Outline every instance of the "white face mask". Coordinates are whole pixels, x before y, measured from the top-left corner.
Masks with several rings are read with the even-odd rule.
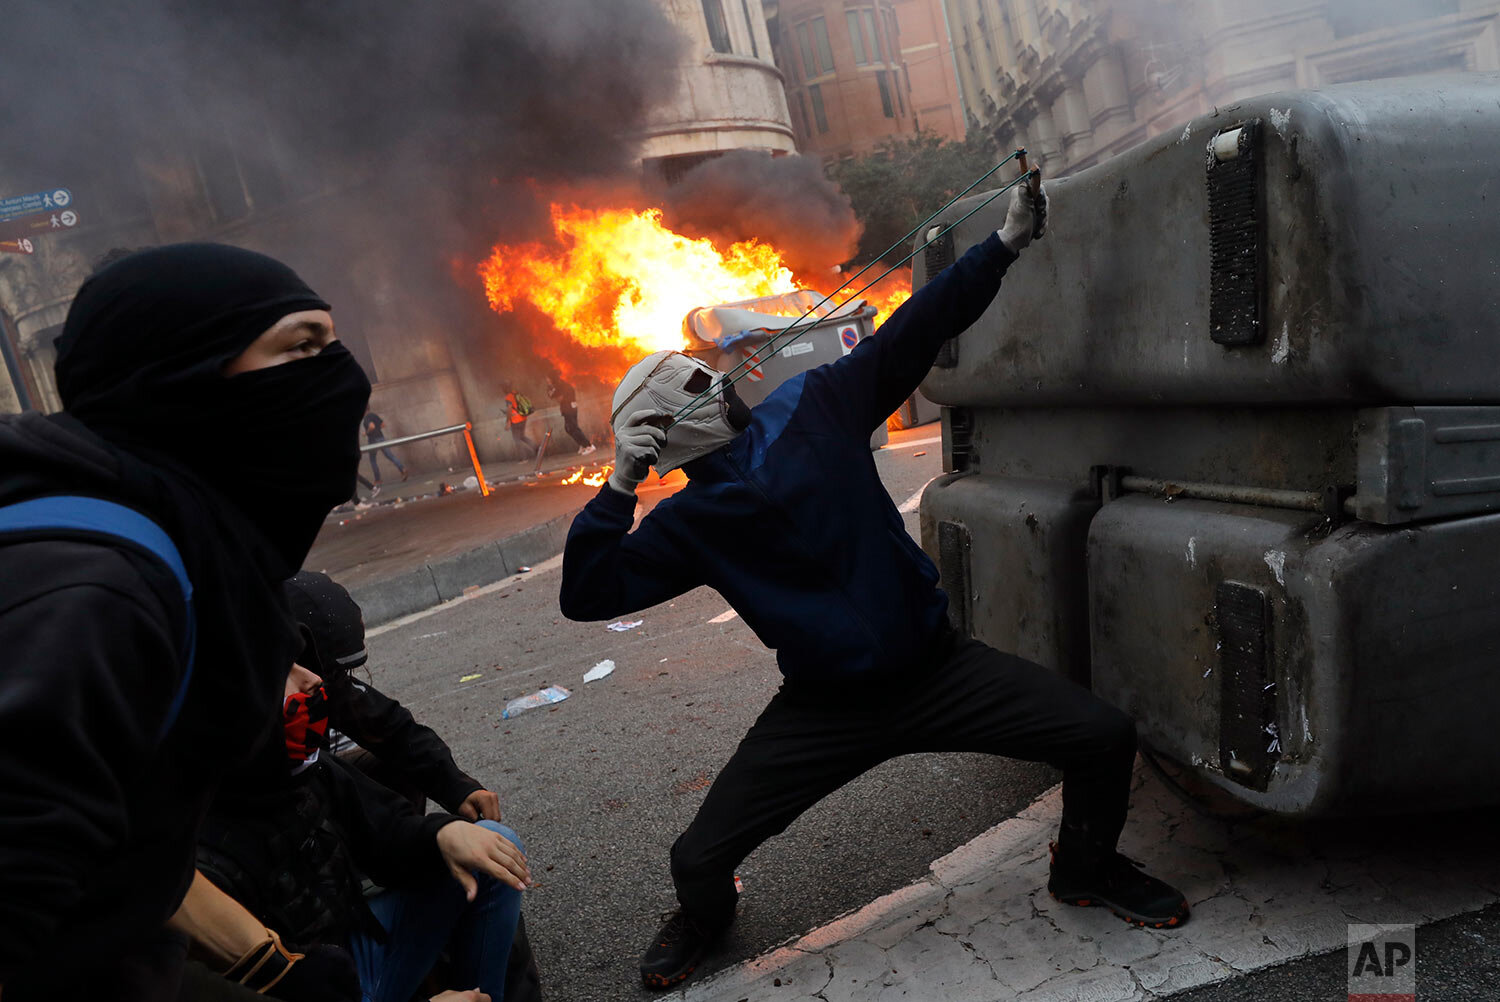
[[[658,473],[662,475],[710,452],[735,438],[743,428],[748,413],[730,387],[726,390],[724,373],[679,351],[660,351],[648,356],[633,366],[621,380],[612,400],[612,425],[617,437],[631,416],[641,410],[652,410],[668,416],[675,416],[691,403],[698,401],[692,412],[677,419],[668,432],[667,441],[654,465]],[[739,425],[731,420],[731,411]]]

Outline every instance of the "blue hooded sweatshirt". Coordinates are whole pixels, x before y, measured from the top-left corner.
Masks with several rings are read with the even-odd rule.
[[[750,425],[730,443],[684,466],[690,484],[655,507],[632,533],[636,498],[605,485],[573,521],[565,548],[560,604],[564,615],[573,620],[604,620],[656,605],[704,584],[716,589],[775,653],[786,679],[832,682],[853,677],[889,677],[927,655],[944,622],[948,598],[937,586],[939,571],[911,538],[878,475],[869,443],[870,434],[914,391],[929,370],[943,342],[967,329],[990,305],[1015,255],[993,234],[916,292],[880,328],[845,357],[792,377],[752,410]]]

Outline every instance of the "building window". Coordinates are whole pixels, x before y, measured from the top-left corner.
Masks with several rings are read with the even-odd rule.
[[[798,120],[800,128],[804,136],[811,136],[812,132],[808,114],[805,95],[799,90],[796,94],[796,109],[799,114]]]
[[[846,17],[856,64],[861,66],[885,61],[884,49],[877,28],[877,22],[873,11],[869,9],[846,11]]]
[[[810,22],[818,56],[821,72],[832,72],[835,68],[825,18],[817,17]]]
[[[872,54],[873,60],[877,62],[885,62],[884,50],[877,26],[876,20],[873,10],[868,9],[862,12],[867,34],[867,48]]]
[[[888,118],[895,118],[895,113],[886,72],[881,70],[876,72],[876,78],[880,95],[884,116]]]
[[[850,10],[845,12],[856,66],[866,65],[869,61],[866,54],[866,49],[863,43],[860,22],[860,13],[856,10]]]
[[[898,110],[901,116],[906,116],[906,108],[902,92],[901,79],[899,75],[893,71],[891,74],[891,85],[895,92],[897,101]]]
[[[808,24],[804,22],[796,26],[795,31],[799,45],[805,79],[812,79],[820,74],[814,59]]]
[[[732,53],[732,49],[727,24],[722,5],[722,0],[702,0],[702,4],[710,42],[714,51],[721,53]]]
[[[748,3],[748,0],[741,0],[742,8],[745,20],[746,27],[752,50],[752,54],[755,58],[759,58],[758,45],[756,38],[756,34]]]
[[[829,126],[820,85],[810,85],[809,90],[816,124],[819,134],[826,134],[829,130]]]

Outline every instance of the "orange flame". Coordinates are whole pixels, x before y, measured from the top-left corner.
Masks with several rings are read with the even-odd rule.
[[[737,242],[721,252],[709,240],[684,237],[662,226],[660,210],[587,209],[553,204],[550,215],[560,248],[536,243],[497,246],[479,268],[491,306],[500,313],[512,310],[518,302],[527,302],[549,317],[557,328],[587,347],[617,346],[632,349],[632,354],[684,347],[682,318],[695,307],[793,291],[796,283],[775,248],[753,241]]]
[[[478,267],[490,305],[498,314],[532,308],[546,318],[542,325],[521,321],[531,334],[531,349],[575,383],[581,378],[611,384],[639,357],[655,350],[687,348],[681,325],[690,309],[804,289],[828,289],[831,272],[794,276],[775,247],[753,241],[732,244],[722,250],[709,240],[689,238],[663,227],[658,209],[590,208],[552,204],[553,241],[497,245]],[[877,308],[876,327],[910,296],[909,273],[896,272],[860,295]],[[865,284],[863,276],[831,301],[840,303]]]
[[[586,475],[584,467],[579,467],[558,483],[562,485],[570,485],[581,482],[585,485],[595,487],[602,486],[608,479],[614,468],[613,464],[606,464],[593,472]]]

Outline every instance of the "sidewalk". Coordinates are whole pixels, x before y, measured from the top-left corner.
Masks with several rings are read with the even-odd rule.
[[[1122,851],[1183,889],[1193,906],[1192,920],[1175,932],[1133,928],[1103,909],[1058,905],[1046,892],[1049,847],[1061,812],[1060,788],[1054,788],[1018,815],[933,863],[929,876],[770,952],[668,996],[677,1002],[749,1002],[814,999],[824,1002],[931,1000],[986,1002],[1126,1002],[1155,999],[1299,958],[1347,948],[1350,923],[1422,924],[1485,907],[1500,898],[1500,860],[1493,851],[1495,815],[1296,824],[1268,817],[1236,824],[1211,819],[1194,811],[1139,765]],[[749,887],[742,908],[756,906]]]

